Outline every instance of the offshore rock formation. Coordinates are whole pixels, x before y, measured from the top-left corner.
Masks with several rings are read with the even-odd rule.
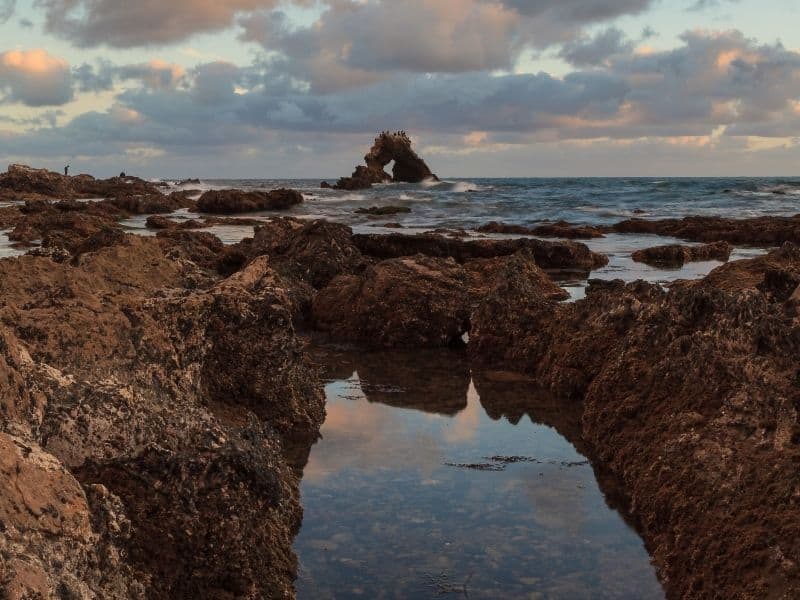
[[[428,179],[438,180],[423,159],[419,157],[413,149],[411,141],[405,132],[382,132],[375,140],[373,146],[364,158],[366,166],[357,166],[353,174],[349,177],[340,178],[333,188],[343,190],[354,190],[370,188],[375,183],[399,182],[418,183]],[[393,172],[391,176],[384,171],[385,167],[394,160]]]
[[[284,440],[313,442],[324,415],[322,390],[292,328],[290,302],[267,258],[256,259],[227,280],[191,259],[202,233],[179,231],[191,237],[145,238],[127,235],[109,222],[100,232],[72,231],[67,246],[57,248],[69,258],[59,263],[48,256],[26,256],[0,261],[0,426],[0,472],[5,483],[0,495],[0,588],[10,598],[291,598],[296,567],[291,541],[301,519],[296,477],[282,456]],[[19,227],[41,213],[24,214],[16,208]]]
[[[37,169],[23,165],[14,164],[9,166],[7,172],[0,175],[0,199],[7,201],[14,200],[19,201],[33,199],[55,199],[60,200],[80,198],[98,198],[121,195],[143,195],[160,193],[157,186],[135,177],[116,177],[105,180],[98,180],[89,175],[67,176],[44,169]]]
[[[676,244],[649,248],[637,251],[632,254],[632,260],[653,266],[662,267],[680,268],[687,262],[706,261],[715,260],[727,263],[733,248],[728,242],[714,242],[714,243],[697,246],[688,246]]]

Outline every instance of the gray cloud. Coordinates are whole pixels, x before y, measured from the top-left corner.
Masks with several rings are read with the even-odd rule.
[[[49,0],[35,0],[34,6],[45,10],[45,30],[70,40],[79,46],[86,47],[105,45],[123,48],[141,46],[170,44],[184,39],[196,33],[220,30],[231,26],[237,14],[241,12],[273,7],[278,0]]]
[[[579,67],[588,66],[599,66],[612,56],[630,52],[633,48],[633,42],[627,39],[625,35],[621,30],[612,27],[598,33],[592,38],[586,37],[569,42],[560,49],[559,56],[571,64]]]
[[[44,50],[39,49],[30,51],[12,50],[0,53],[0,102],[19,102],[32,107],[64,105],[73,99],[72,79],[68,63],[49,54]]]
[[[623,15],[640,13],[653,6],[654,0],[501,0],[503,4],[514,8],[524,15],[538,16],[547,15],[554,20],[584,24],[589,23],[609,20]]]
[[[16,0],[0,0],[0,24],[7,22],[10,18],[14,15],[16,7]]]

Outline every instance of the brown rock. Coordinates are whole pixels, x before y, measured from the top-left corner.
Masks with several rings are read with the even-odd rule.
[[[664,235],[704,243],[723,241],[736,245],[777,246],[787,242],[800,243],[800,214],[792,217],[760,217],[745,219],[733,219],[718,217],[704,217],[694,216],[681,219],[650,220],[638,219],[631,219],[603,229],[608,232]]]
[[[267,210],[284,210],[302,202],[303,198],[301,193],[294,190],[284,189],[278,189],[270,192],[231,190],[213,190],[204,193],[197,202],[197,211],[203,213],[231,214],[262,211]]]
[[[449,239],[438,235],[368,234],[357,234],[353,236],[353,243],[366,255],[384,259],[421,254],[436,257],[451,257],[461,263],[474,258],[492,258],[500,256],[508,256],[524,249],[531,250],[540,268],[556,270],[583,270],[588,271],[605,265],[608,261],[607,257],[590,251],[586,245],[576,242],[551,242],[533,239],[485,240],[463,240]]]
[[[493,222],[477,227],[475,231],[483,233],[525,235],[571,239],[591,239],[604,237],[603,233],[596,227],[581,225],[576,225],[563,221],[559,221],[554,223],[531,227]]]
[[[670,245],[649,248],[637,251],[632,254],[632,260],[658,267],[668,267],[679,268],[687,262],[707,261],[715,260],[727,263],[733,248],[728,242],[716,242],[700,246]]]

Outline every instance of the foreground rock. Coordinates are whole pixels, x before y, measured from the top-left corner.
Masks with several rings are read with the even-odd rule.
[[[284,440],[314,439],[324,414],[322,391],[293,330],[289,301],[266,257],[254,261],[230,279],[214,277],[192,261],[180,241],[122,235],[102,246],[77,254],[70,264],[59,264],[46,257],[27,256],[0,261],[0,282],[4,291],[0,312],[0,466],[6,485],[0,493],[0,587],[12,597],[83,598],[291,597],[296,563],[290,544],[301,518],[296,477],[282,457]]]
[[[159,194],[158,186],[135,177],[117,177],[105,180],[98,180],[89,175],[67,176],[44,169],[37,169],[23,165],[14,164],[9,166],[7,172],[0,175],[0,199],[7,201],[21,201],[33,199],[43,199],[66,200],[80,198],[101,198],[110,196]]]
[[[470,344],[474,359],[480,365],[517,365],[582,412],[583,435],[600,464],[622,479],[634,520],[654,558],[661,579],[670,598],[763,597],[791,598],[800,594],[800,513],[798,504],[800,445],[796,356],[800,348],[800,326],[791,307],[791,291],[775,293],[769,288],[776,278],[769,272],[798,273],[800,251],[789,245],[765,258],[726,264],[698,283],[676,286],[669,292],[648,283],[598,282],[590,286],[586,299],[573,304],[532,303],[517,315],[499,314],[483,330],[473,327]],[[731,287],[736,272],[750,274],[750,286]]]
[[[330,334],[333,339],[349,341],[376,348],[426,348],[462,346],[476,316],[486,312],[496,313],[504,309],[516,310],[518,304],[530,302],[537,298],[551,303],[569,296],[551,281],[537,266],[533,256],[524,251],[509,257],[471,260],[462,265],[451,258],[437,258],[421,255],[386,260],[369,267],[364,273],[339,276],[317,294],[313,302],[313,322],[316,329]]]
[[[301,193],[291,189],[279,189],[268,192],[232,190],[213,190],[204,193],[197,201],[197,211],[203,213],[230,214],[253,212],[268,210],[284,210],[303,202],[303,197]]]
[[[438,180],[424,161],[416,153],[412,147],[411,141],[404,132],[383,132],[376,138],[372,147],[364,159],[367,166],[358,166],[350,177],[341,178],[333,188],[343,190],[356,190],[369,188],[375,183],[400,182],[418,183],[428,179]],[[391,161],[394,161],[393,172],[391,176],[383,170]]]
[[[681,219],[647,220],[633,218],[603,229],[609,232],[645,234],[654,234],[675,237],[686,240],[706,243],[724,241],[735,245],[778,246],[786,242],[800,243],[800,214],[792,217],[759,217],[747,219],[731,219],[719,217],[704,217],[694,216]]]
[[[733,248],[728,242],[715,242],[715,243],[698,246],[688,246],[675,244],[649,248],[637,251],[632,254],[632,259],[637,262],[645,263],[652,266],[678,268],[683,266],[686,262],[709,261],[714,260],[727,263]]]

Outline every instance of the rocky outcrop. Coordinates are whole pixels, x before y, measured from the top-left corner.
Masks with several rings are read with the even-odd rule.
[[[367,166],[358,166],[350,177],[341,178],[333,187],[342,190],[354,190],[370,188],[375,183],[400,182],[418,183],[428,179],[437,179],[424,161],[413,150],[410,138],[403,132],[383,132],[376,138],[372,147],[364,159]],[[384,171],[385,167],[394,160],[393,171],[391,176]]]
[[[562,221],[540,225],[535,227],[528,227],[520,225],[506,224],[493,221],[474,229],[479,233],[525,235],[554,238],[575,239],[591,239],[604,237],[603,233],[596,227],[584,225],[577,225]]]
[[[788,246],[764,258],[723,265],[703,281],[673,287],[669,292],[649,283],[597,282],[590,286],[585,299],[573,304],[532,303],[517,319],[500,311],[483,330],[474,326],[469,344],[476,364],[513,363],[582,412],[582,435],[599,464],[622,479],[634,521],[649,547],[669,598],[794,597],[800,590],[800,574],[795,558],[800,552],[796,461],[800,459],[796,355],[800,347],[800,330],[791,303],[791,284],[769,272],[796,273],[800,260],[796,247]],[[732,286],[736,273],[750,273],[748,286]]]
[[[687,262],[708,261],[714,260],[727,263],[733,248],[728,242],[715,242],[714,243],[697,246],[689,246],[677,244],[653,247],[637,251],[632,254],[632,260],[657,267],[680,268]]]
[[[434,257],[450,257],[461,263],[474,258],[492,258],[502,256],[509,256],[521,250],[530,250],[540,268],[551,270],[570,270],[587,271],[604,266],[608,261],[607,257],[593,252],[584,244],[570,241],[554,242],[523,238],[498,240],[468,240],[450,239],[439,235],[367,234],[355,234],[352,241],[365,255],[385,259],[422,254]]]
[[[674,237],[691,241],[707,243],[723,241],[736,245],[771,246],[778,246],[786,242],[800,243],[800,214],[792,217],[758,217],[746,219],[733,219],[718,217],[709,217],[693,216],[680,219],[649,220],[639,219],[630,219],[602,229],[609,232],[645,234],[653,234]]]
[[[451,258],[437,258],[421,255],[386,260],[369,267],[363,274],[343,275],[336,278],[316,295],[313,302],[313,322],[316,329],[330,334],[333,339],[355,342],[367,347],[382,348],[426,348],[464,346],[464,334],[470,332],[474,321],[483,322],[485,312],[497,313],[504,308],[513,310],[537,299],[550,303],[567,298],[568,294],[560,288],[538,267],[531,253],[523,251],[509,257],[471,260],[462,265]]]
[[[289,300],[267,258],[257,259],[230,279],[216,277],[193,262],[189,242],[174,238],[142,238],[123,234],[114,243],[98,244],[76,254],[69,265],[34,255],[0,261],[0,338],[0,472],[15,484],[0,491],[0,586],[14,597],[78,598],[291,597],[296,563],[290,544],[301,517],[296,478],[281,455],[284,440],[313,440],[324,415],[322,391],[292,328]]]
[[[284,210],[303,202],[303,197],[301,193],[295,190],[285,189],[279,189],[268,192],[256,191],[230,190],[214,190],[206,192],[198,199],[196,211],[203,213],[232,214],[271,210]]]
[[[0,199],[21,201],[31,199],[49,199],[102,198],[111,196],[142,195],[159,194],[157,186],[136,177],[117,177],[105,180],[98,180],[89,175],[67,176],[44,169],[37,169],[23,165],[14,164],[9,166],[7,172],[0,175]]]

